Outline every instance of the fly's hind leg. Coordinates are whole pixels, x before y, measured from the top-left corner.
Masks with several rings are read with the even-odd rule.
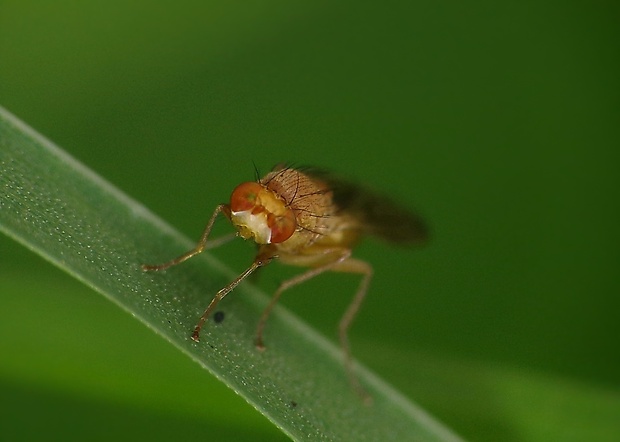
[[[286,281],[282,282],[274,294],[270,302],[261,315],[256,332],[255,345],[262,350],[265,348],[263,341],[263,332],[265,324],[273,309],[284,291],[294,286],[304,282],[326,271],[332,270],[335,266],[348,259],[351,253],[349,249],[337,249],[333,261],[329,261],[328,263],[311,269]],[[294,260],[288,260],[294,264]],[[327,254],[334,251],[330,250]]]
[[[339,339],[343,351],[345,367],[350,382],[353,388],[366,403],[370,403],[372,400],[371,396],[367,393],[361,385],[353,369],[353,359],[348,336],[348,331],[354,319],[358,312],[367,292],[370,281],[373,273],[372,266],[366,262],[355,259],[347,259],[334,267],[333,271],[361,274],[362,279],[355,295],[353,299],[347,308],[339,323]]]
[[[371,403],[371,398],[361,385],[353,369],[353,359],[348,337],[348,331],[365,297],[373,272],[371,265],[364,261],[350,258],[351,252],[347,248],[329,252],[334,253],[334,260],[325,264],[307,271],[282,283],[275,292],[270,302],[262,314],[257,327],[255,344],[261,350],[265,348],[263,341],[263,332],[265,324],[271,312],[285,290],[308,280],[326,271],[332,271],[361,274],[362,279],[354,297],[340,321],[339,326],[339,338],[343,353],[346,372],[353,389],[367,403]]]

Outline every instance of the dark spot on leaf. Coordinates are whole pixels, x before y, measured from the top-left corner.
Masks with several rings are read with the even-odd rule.
[[[216,311],[213,318],[215,322],[216,323],[220,323],[224,320],[225,316],[225,313],[222,311]]]

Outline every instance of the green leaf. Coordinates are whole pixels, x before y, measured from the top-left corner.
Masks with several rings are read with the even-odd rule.
[[[151,213],[22,123],[0,107],[0,189],[0,229],[131,313],[234,390],[295,440],[390,440],[453,441],[459,438],[362,366],[355,366],[361,381],[375,400],[371,406],[364,405],[350,387],[343,369],[340,351],[295,317],[281,308],[276,309],[266,332],[267,351],[259,352],[252,343],[255,324],[268,298],[248,284],[242,285],[219,306],[227,314],[221,324],[209,322],[203,330],[201,343],[195,343],[188,337],[205,306],[205,293],[214,293],[235,275],[206,253],[164,273],[143,273],[140,263],[165,261],[193,245]]]

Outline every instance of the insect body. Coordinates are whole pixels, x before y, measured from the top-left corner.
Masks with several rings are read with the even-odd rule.
[[[237,229],[238,236],[253,240],[258,246],[258,252],[252,264],[233,281],[216,293],[193,331],[192,339],[198,342],[201,329],[219,302],[242,281],[257,269],[278,258],[282,263],[310,268],[303,273],[281,283],[259,319],[255,342],[258,348],[264,348],[263,339],[264,326],[273,308],[284,291],[327,271],[334,271],[360,274],[362,279],[355,295],[339,323],[339,336],[344,355],[347,372],[354,388],[364,396],[366,396],[352,370],[352,360],[347,332],[365,296],[372,274],[372,268],[368,263],[351,257],[353,247],[363,234],[374,234],[396,243],[422,243],[427,237],[426,229],[421,219],[385,198],[319,170],[311,169],[298,169],[279,166],[258,181],[242,183],[233,190],[229,203],[217,206],[195,248],[169,262],[159,265],[142,265],[144,270],[163,270],[180,263],[200,253],[205,249],[210,232],[218,214],[223,213]]]

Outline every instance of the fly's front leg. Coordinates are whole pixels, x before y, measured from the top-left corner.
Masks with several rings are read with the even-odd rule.
[[[226,286],[218,291],[200,318],[198,323],[195,328],[191,337],[197,343],[200,339],[200,332],[204,324],[219,302],[241,282],[258,268],[267,264],[271,261],[271,258],[261,258],[259,255],[255,260],[250,267]]]
[[[228,217],[230,217],[230,208],[225,203],[217,206],[213,213],[202,234],[200,239],[195,248],[172,260],[163,264],[155,265],[150,265],[144,264],[141,266],[144,271],[160,271],[181,263],[204,251],[207,244],[207,240],[216,219],[220,212],[222,212]]]

